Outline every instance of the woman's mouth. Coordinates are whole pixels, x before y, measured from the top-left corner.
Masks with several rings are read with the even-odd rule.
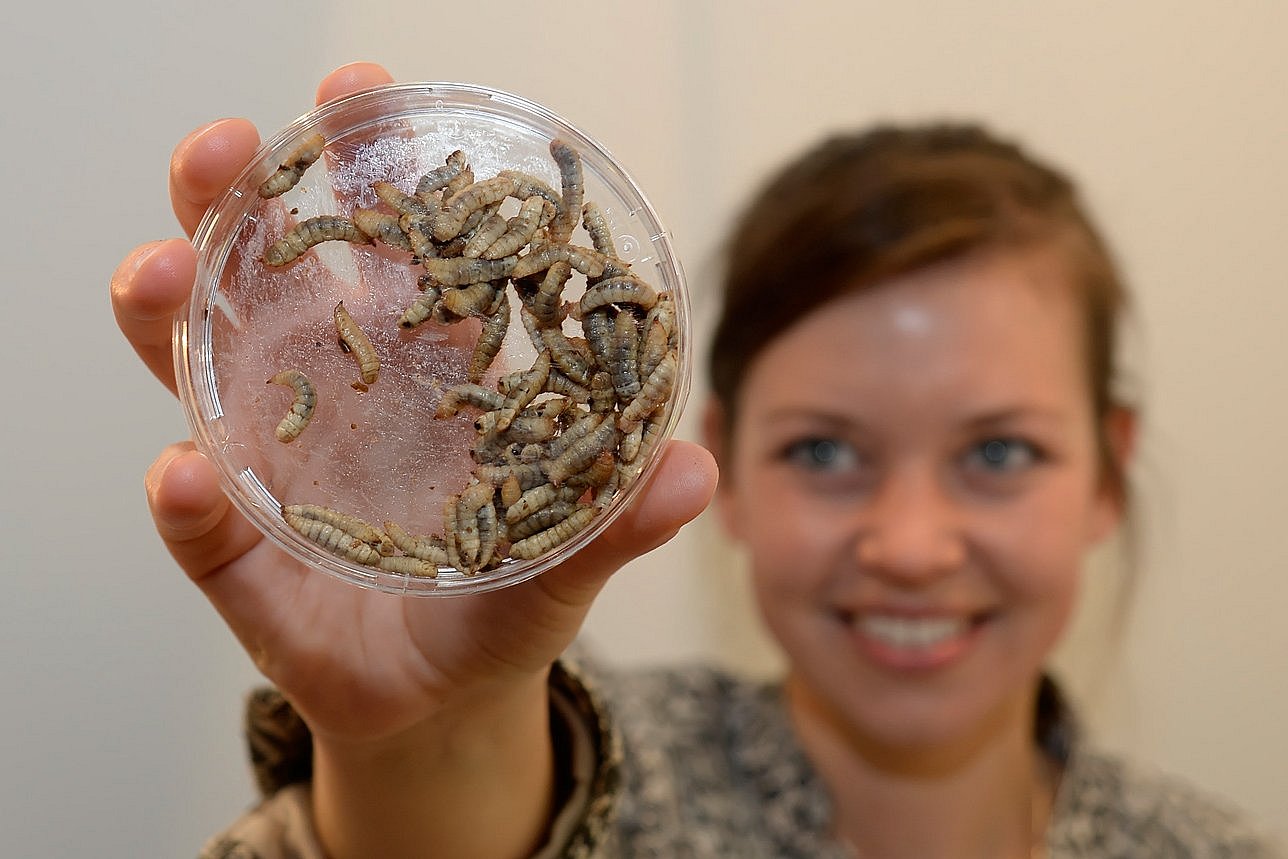
[[[852,617],[850,624],[863,648],[873,660],[887,667],[903,669],[916,668],[922,669],[942,667],[962,657],[976,638],[976,632],[986,618],[958,614],[950,615],[917,616],[863,612]]]

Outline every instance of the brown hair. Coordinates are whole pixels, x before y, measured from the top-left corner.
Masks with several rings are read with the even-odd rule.
[[[864,133],[832,136],[788,164],[754,196],[735,225],[726,243],[721,312],[714,331],[708,364],[710,387],[723,409],[726,435],[735,424],[738,392],[750,363],[767,344],[815,309],[843,294],[943,261],[986,249],[1056,242],[1066,249],[1081,290],[1090,388],[1098,429],[1113,406],[1118,318],[1127,298],[1109,251],[1067,176],[977,125],[935,124],[909,127],[879,126]],[[1124,477],[1102,431],[1100,442],[1103,473],[1119,492],[1125,492]]]

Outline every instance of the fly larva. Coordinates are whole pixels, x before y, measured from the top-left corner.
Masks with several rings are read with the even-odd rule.
[[[362,233],[370,239],[378,240],[386,245],[410,252],[413,245],[402,229],[399,216],[382,212],[372,209],[355,208],[352,214],[353,222]]]
[[[614,410],[617,399],[617,395],[612,376],[608,371],[598,371],[590,381],[590,405],[592,412],[599,414],[605,414]]]
[[[398,550],[411,557],[436,564],[448,564],[446,542],[436,535],[412,535],[394,521],[386,521],[384,525],[384,530]]]
[[[495,486],[499,486],[512,478],[518,482],[520,489],[524,491],[547,481],[540,466],[535,463],[504,463],[500,464],[486,463],[477,467],[474,472],[475,476],[480,480]]]
[[[584,334],[596,363],[602,368],[607,369],[611,367],[615,342],[614,332],[616,324],[606,308],[594,311],[584,316],[581,321]]]
[[[462,167],[459,173],[451,178],[443,188],[441,198],[444,204],[457,194],[475,183],[475,176],[470,165],[466,162]]]
[[[548,211],[553,214],[554,210],[551,204],[539,197],[530,197],[522,203],[518,212],[514,217],[505,222],[505,230],[496,237],[480,254],[487,259],[496,259],[514,254],[529,243]]]
[[[418,197],[405,193],[387,181],[376,181],[371,185],[377,197],[401,216],[406,215],[417,217],[425,217],[430,214],[430,210],[425,201]]]
[[[474,315],[481,315],[496,304],[499,292],[495,285],[488,281],[479,281],[465,286],[445,288],[439,303],[442,314],[442,321],[450,321],[462,319]]]
[[[465,154],[460,150],[456,150],[447,157],[444,164],[419,178],[414,194],[432,209],[437,209],[439,201],[433,194],[443,189],[467,167],[467,160]]]
[[[433,316],[441,299],[440,289],[431,286],[415,298],[411,304],[407,307],[398,322],[399,326],[408,330],[415,328]]]
[[[516,186],[511,196],[521,200],[527,200],[534,196],[539,196],[552,204],[556,212],[563,206],[563,199],[562,195],[541,179],[518,170],[501,170],[497,175],[515,180]]]
[[[516,542],[511,546],[511,555],[517,558],[528,560],[534,559],[566,542],[589,525],[599,511],[593,507],[578,507],[568,518],[553,526],[532,536]]]
[[[449,257],[462,255],[470,240],[483,223],[499,213],[502,203],[498,202],[479,209],[468,216],[457,236],[449,242],[443,246],[443,251],[440,256]]]
[[[487,317],[470,359],[467,369],[467,378],[472,382],[480,381],[499,353],[509,327],[511,310],[507,292],[502,290],[500,300],[495,311]]]
[[[594,508],[601,510],[607,508],[622,486],[622,476],[621,469],[615,464],[612,473],[607,481],[598,486],[591,503]]]
[[[446,390],[441,398],[434,416],[437,420],[456,416],[462,407],[468,405],[486,411],[497,411],[505,405],[505,397],[499,392],[474,383],[466,383]]]
[[[266,249],[263,258],[265,264],[272,267],[282,266],[295,260],[312,247],[322,242],[336,240],[360,244],[370,244],[371,240],[349,219],[332,215],[321,215],[306,219],[298,224],[281,238]]]
[[[566,429],[550,442],[548,446],[551,457],[556,457],[561,454],[574,443],[587,435],[599,426],[605,418],[604,414],[591,411],[584,411],[578,410]]]
[[[617,255],[614,241],[605,215],[596,203],[592,201],[588,201],[583,204],[581,213],[583,226],[591,239],[592,247],[605,256],[613,257]]]
[[[521,257],[510,275],[516,280],[544,271],[557,261],[561,260],[569,263],[572,268],[589,277],[597,277],[603,274],[607,258],[593,249],[562,243],[547,242]]]
[[[384,571],[421,578],[437,578],[440,563],[411,556],[393,556],[391,557],[380,557],[378,564],[379,568]],[[444,559],[446,554],[444,550]]]
[[[487,567],[492,561],[496,553],[500,534],[498,524],[498,518],[495,506],[490,502],[485,504],[480,508],[477,516],[479,536],[479,551],[476,563],[475,570]]]
[[[638,456],[643,437],[643,423],[638,423],[624,435],[619,443],[618,454],[623,463],[630,463]]]
[[[504,397],[508,397],[513,391],[523,380],[527,371],[522,370],[518,370],[504,375],[497,379],[496,385],[498,390]]]
[[[530,369],[523,375],[522,379],[508,395],[500,411],[497,427],[500,431],[505,430],[518,412],[534,400],[538,394],[543,393],[551,365],[550,353],[541,353]]]
[[[678,341],[678,336],[676,308],[669,292],[663,292],[658,295],[658,301],[645,317],[644,325],[646,330],[656,321],[660,323],[666,332],[668,348],[676,348]]]
[[[358,517],[319,505],[308,504],[282,505],[281,512],[285,519],[288,514],[303,519],[313,519],[336,527],[355,539],[373,547],[382,555],[393,555],[397,547],[388,535],[380,529]]]
[[[574,402],[566,397],[556,396],[544,400],[531,406],[532,413],[540,417],[559,418],[561,422],[566,423],[573,410]]]
[[[476,182],[455,193],[443,203],[442,209],[435,214],[432,222],[434,237],[439,241],[447,241],[457,236],[461,231],[469,216],[479,209],[502,201],[516,190],[518,184],[515,179],[503,176],[498,176],[489,179]]]
[[[504,439],[495,431],[479,435],[471,447],[469,454],[472,460],[477,463],[486,463],[509,462],[517,461],[518,446]],[[488,413],[488,416],[494,417],[496,413]]]
[[[641,464],[647,461],[652,452],[662,438],[665,421],[663,415],[655,414],[644,420],[642,424],[643,428],[639,450],[630,462],[632,464]]]
[[[543,444],[534,442],[522,445],[519,450],[517,458],[520,463],[538,463],[549,458],[548,452]]]
[[[635,317],[628,308],[617,311],[614,321],[613,347],[610,366],[612,385],[619,399],[627,403],[641,391],[638,356],[639,350],[639,334]]]
[[[523,491],[518,478],[511,474],[502,482],[499,488],[499,496],[502,504],[507,508],[516,503],[522,496]]]
[[[558,369],[579,385],[589,384],[594,362],[593,357],[587,348],[584,352],[580,345],[584,340],[567,338],[559,328],[544,328],[538,330],[542,348],[551,353],[552,360]]]
[[[406,237],[411,251],[415,258],[414,262],[418,264],[424,260],[440,256],[437,246],[433,243],[429,217],[404,214],[399,219],[399,225],[400,229]]]
[[[571,277],[572,267],[567,261],[560,260],[553,263],[548,269],[529,305],[533,316],[542,326],[549,327],[562,323],[562,311],[561,296],[566,284]]]
[[[617,461],[613,451],[604,451],[582,471],[570,476],[566,482],[566,491],[579,493],[588,487],[601,487],[610,481],[617,470]]]
[[[589,403],[590,393],[587,387],[579,384],[560,371],[551,368],[542,391],[566,397],[577,403],[582,404]]]
[[[538,414],[529,409],[525,409],[513,418],[509,426],[504,431],[503,437],[506,442],[525,444],[549,441],[559,432],[561,420],[556,416]],[[496,431],[495,426],[500,412],[487,412],[475,421],[476,430],[485,435]]]
[[[453,495],[445,499],[442,506],[443,514],[443,525],[445,548],[448,558],[448,564],[459,571],[464,572],[465,567],[460,556],[458,538],[459,523],[458,518],[458,509],[459,495]]]
[[[352,318],[341,301],[335,307],[333,313],[334,323],[341,342],[354,356],[358,364],[361,381],[367,385],[374,384],[377,379],[380,367],[380,360],[368,336]]]
[[[673,350],[668,352],[643,384],[639,393],[622,411],[618,419],[617,425],[623,432],[629,432],[633,427],[665,403],[672,391],[678,363],[676,352]]]
[[[305,172],[320,156],[326,144],[325,137],[316,132],[304,138],[301,142],[280,164],[274,173],[259,186],[258,193],[261,198],[270,199],[281,195],[292,189],[299,181]]]
[[[633,275],[628,275],[602,281],[587,288],[578,305],[578,315],[582,318],[593,311],[611,304],[617,305],[628,304],[639,306],[645,311],[652,309],[658,302],[657,292],[644,281]]]
[[[475,259],[460,257],[445,259],[429,259],[422,261],[426,272],[439,286],[459,286],[488,281],[493,281],[511,276],[519,260],[517,256],[512,255],[496,260]]]
[[[650,324],[646,324],[639,346],[639,375],[644,378],[648,377],[665,355],[668,349],[668,334],[661,320],[654,318]]]
[[[549,227],[552,239],[561,242],[567,242],[578,223],[581,214],[583,201],[582,167],[579,153],[564,141],[558,139],[551,142],[549,150],[559,169],[562,192],[562,205]]]
[[[291,408],[275,429],[275,436],[280,442],[289,443],[298,438],[311,419],[316,405],[316,389],[304,373],[296,369],[287,369],[279,372],[269,379],[266,383],[284,385],[292,388],[295,394],[295,398]]]
[[[491,505],[494,488],[490,484],[478,482],[466,487],[459,496],[456,515],[456,537],[460,559],[466,567],[461,572],[474,572],[480,567],[481,540],[479,514],[484,507]]]
[[[312,542],[342,557],[364,565],[378,565],[381,557],[378,551],[365,541],[358,540],[344,530],[326,521],[284,513],[283,518],[293,529]]]
[[[462,257],[469,258],[479,258],[499,238],[507,232],[507,220],[498,212],[494,212],[483,219],[467,241],[462,251]],[[508,253],[500,256],[508,256]],[[496,257],[485,257],[491,259]]]
[[[579,506],[569,501],[559,501],[537,511],[526,518],[514,523],[506,525],[506,536],[512,541],[518,541],[530,537],[555,525],[567,519]]]
[[[551,483],[559,486],[570,476],[586,469],[595,458],[605,451],[614,449],[617,443],[618,433],[616,424],[610,419],[606,419],[584,437],[576,441],[557,457],[545,464],[545,472]]]
[[[505,513],[505,520],[507,524],[513,524],[550,505],[559,497],[560,489],[549,482],[525,491],[516,502],[507,506]]]

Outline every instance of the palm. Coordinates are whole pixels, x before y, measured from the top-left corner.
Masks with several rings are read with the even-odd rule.
[[[494,594],[446,598],[410,598],[359,588],[304,567],[265,539],[259,541],[242,556],[214,574],[207,588],[222,595],[217,602],[263,673],[283,690],[314,728],[339,735],[375,737],[390,734],[424,719],[467,686],[478,687],[522,673],[537,671],[554,659],[571,638],[584,609],[554,601],[543,587],[530,582]]]

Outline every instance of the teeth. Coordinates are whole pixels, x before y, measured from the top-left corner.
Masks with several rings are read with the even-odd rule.
[[[910,649],[929,648],[966,631],[969,623],[962,618],[913,618],[873,615],[866,615],[859,619],[857,626],[860,632],[893,647]]]

